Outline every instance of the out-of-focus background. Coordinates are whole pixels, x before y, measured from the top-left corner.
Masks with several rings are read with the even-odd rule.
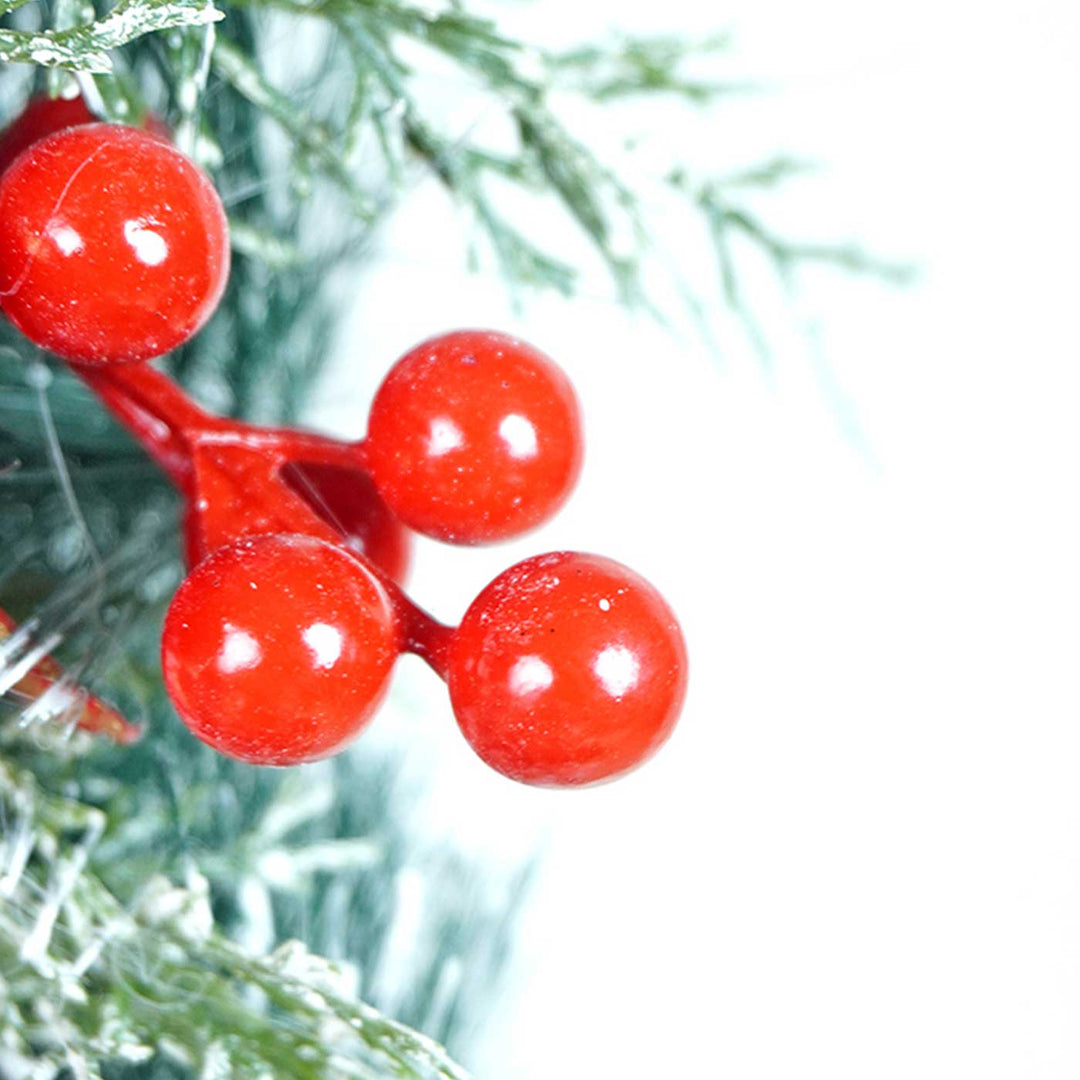
[[[469,1064],[492,1080],[665,1076],[1073,1078],[1080,1070],[1080,723],[1076,481],[1080,450],[1077,312],[1080,172],[1075,155],[1080,8],[1073,2],[865,4],[853,1],[735,0],[719,7],[679,0],[652,7],[547,1],[497,7],[504,24],[539,42],[566,43],[606,29],[734,33],[721,76],[751,84],[711,119],[657,115],[647,139],[704,165],[715,148],[749,163],[780,150],[813,158],[821,169],[787,188],[771,213],[795,235],[858,240],[878,255],[918,266],[918,279],[904,289],[824,270],[803,275],[793,300],[750,264],[747,273],[772,350],[765,361],[738,332],[707,349],[700,339],[624,313],[599,290],[570,301],[534,299],[515,311],[501,282],[430,259],[430,229],[448,228],[443,195],[421,184],[382,233],[358,298],[359,317],[315,416],[352,434],[385,365],[425,334],[460,325],[498,325],[536,342],[567,368],[583,399],[589,444],[578,495],[551,526],[511,546],[471,551],[421,547],[412,586],[436,613],[454,619],[493,574],[525,554],[568,546],[604,552],[638,568],[665,592],[682,618],[692,660],[691,696],[675,738],[647,768],[618,784],[572,794],[522,790],[483,768],[446,721],[442,686],[418,665],[401,664],[390,709],[370,737],[407,745],[428,828],[495,863],[545,851],[519,931],[512,977]],[[685,277],[711,289],[713,268],[675,221],[665,242]],[[485,122],[457,97],[462,127]],[[406,919],[393,948],[410,949]]]

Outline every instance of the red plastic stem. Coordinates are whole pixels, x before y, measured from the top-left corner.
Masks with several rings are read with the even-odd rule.
[[[374,568],[386,588],[402,629],[402,649],[418,656],[425,661],[440,678],[446,679],[449,645],[454,633],[454,628],[441,623],[413,602],[396,583]]]
[[[220,426],[222,422],[201,409],[167,376],[143,363],[106,369],[72,365],[73,369],[113,413],[135,436],[151,456],[181,490],[188,492],[191,486],[192,460],[191,435],[197,431],[208,431]]]
[[[422,612],[418,612],[427,620],[422,627],[410,626],[403,649],[422,658],[440,678],[446,681],[449,661],[448,654],[449,647],[454,634],[454,628],[438,622]]]

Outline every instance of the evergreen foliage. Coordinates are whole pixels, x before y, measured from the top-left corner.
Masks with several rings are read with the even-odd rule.
[[[477,870],[451,851],[431,851],[409,829],[394,764],[350,753],[298,774],[240,766],[189,740],[172,715],[161,687],[155,648],[165,604],[180,576],[175,497],[161,477],[74,378],[47,363],[4,321],[0,338],[0,602],[22,620],[26,632],[0,646],[0,1074],[138,1080],[154,1077],[453,1077],[459,1074],[440,1049],[397,1020],[463,1051],[499,975],[528,868],[493,892],[478,885]],[[561,120],[561,94],[604,105],[642,95],[668,95],[694,108],[740,87],[686,74],[687,57],[716,55],[726,42],[625,38],[555,56],[514,40],[455,0],[436,7],[396,0],[122,0],[109,10],[88,0],[0,0],[0,110],[13,118],[30,92],[81,93],[101,117],[136,123],[149,109],[170,123],[179,145],[211,170],[230,214],[234,262],[222,307],[203,333],[166,360],[174,375],[211,408],[265,422],[290,422],[300,416],[331,345],[348,278],[397,196],[421,173],[437,178],[474,220],[485,251],[512,286],[572,292],[579,277],[573,260],[529,232],[502,197],[510,188],[557,204],[599,254],[622,301],[649,306],[650,223],[635,192]],[[754,327],[740,291],[730,237],[749,238],[787,275],[802,260],[828,261],[851,269],[878,269],[855,248],[788,244],[752,215],[742,196],[795,175],[799,164],[780,159],[721,178],[693,179],[673,161],[666,179],[696,210],[717,251],[725,302]],[[71,733],[70,720],[9,694],[21,668],[53,649],[68,663],[72,682],[100,689],[151,734],[132,748],[111,747]],[[499,148],[449,128],[424,105],[412,59],[418,49],[436,58],[486,95],[513,136]],[[395,885],[407,871],[425,882],[426,907],[408,995],[391,1003],[397,1022],[359,1002],[376,997],[395,910]],[[282,71],[272,44],[284,33],[298,41],[292,69]]]

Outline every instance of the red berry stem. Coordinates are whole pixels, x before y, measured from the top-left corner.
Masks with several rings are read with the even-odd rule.
[[[143,363],[111,368],[70,365],[124,426],[137,438],[146,451],[178,487],[185,492],[190,489],[192,469],[192,437],[198,431],[208,431],[221,426],[221,421],[203,410],[167,376]]]
[[[200,407],[166,375],[146,365],[126,365],[107,368],[72,367],[132,433],[188,500],[186,527],[189,541],[189,560],[194,562],[218,546],[244,535],[275,531],[300,533],[338,542],[339,535],[281,480],[280,471],[287,462],[298,460],[356,468],[347,445],[313,434],[259,427],[212,415]]]
[[[446,682],[449,659],[448,653],[456,628],[439,622],[412,601],[396,583],[389,581],[385,575],[380,574],[402,626],[403,630],[402,650],[419,656],[442,679]]]
[[[181,487],[190,473],[192,458],[199,444],[234,444],[257,448],[266,458],[280,464],[287,461],[332,465],[355,470],[364,466],[362,443],[347,443],[314,433],[259,426],[211,414],[198,405],[167,375],[145,364],[130,364],[106,368],[71,365],[73,369],[135,436],[146,450]]]

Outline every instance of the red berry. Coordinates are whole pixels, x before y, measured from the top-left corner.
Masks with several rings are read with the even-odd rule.
[[[362,729],[383,696],[400,643],[393,608],[381,584],[360,561],[341,548],[308,536],[268,535],[240,541],[211,554],[185,579],[168,610],[161,643],[165,685],[181,718],[196,736],[228,756],[258,764],[287,765],[318,759],[336,752]]]
[[[47,136],[73,126],[93,123],[96,119],[80,96],[68,99],[43,96],[32,99],[21,114],[0,134],[0,173],[6,170],[23,150]]]
[[[97,122],[97,118],[90,110],[81,96],[70,98],[40,96],[32,99],[18,117],[0,133],[0,174],[2,174],[23,150],[47,136],[70,127]],[[166,141],[171,141],[171,133],[167,125],[154,113],[147,113],[141,126],[147,132]]]
[[[426,341],[399,360],[380,387],[372,407],[365,450],[367,463],[382,497],[407,525],[434,538],[467,544],[485,543],[519,535],[550,517],[566,499],[577,477],[583,455],[579,413],[574,391],[562,371],[538,350],[510,336],[484,331],[460,331]]]
[[[368,559],[395,581],[402,584],[408,567],[411,545],[410,535],[380,497],[371,479],[364,473],[337,466],[314,463],[293,462],[281,470],[281,478],[328,523],[342,534],[345,546]]]
[[[229,255],[227,223],[221,202],[206,174],[173,147],[144,131],[118,125],[89,124],[70,128],[39,141],[21,155],[0,180],[0,305],[12,321],[35,343],[67,359],[92,364],[145,360],[175,348],[201,328],[215,309],[228,277]]]
[[[618,775],[641,763],[666,740],[677,718],[685,692],[687,663],[682,635],[672,610],[649,583],[621,564],[599,556],[566,552],[529,558],[506,571],[485,588],[470,607],[450,646],[447,679],[454,711],[464,735],[483,760],[507,777],[535,785],[582,785]]]

